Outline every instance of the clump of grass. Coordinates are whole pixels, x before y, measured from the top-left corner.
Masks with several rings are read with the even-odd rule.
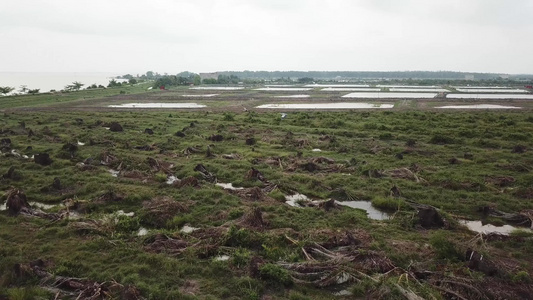
[[[389,197],[385,197],[377,196],[372,199],[372,205],[377,208],[382,210],[389,211],[397,211],[406,206],[405,201],[401,199]]]
[[[263,279],[275,284],[286,286],[290,286],[293,282],[291,277],[287,270],[277,265],[268,263],[263,265],[259,268],[260,274]]]

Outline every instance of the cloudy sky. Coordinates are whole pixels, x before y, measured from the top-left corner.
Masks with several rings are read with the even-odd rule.
[[[205,72],[228,70],[376,70],[384,71],[403,70],[443,70],[506,73],[533,73],[533,0],[200,0],[18,0],[3,1],[0,10],[0,71],[35,72],[98,72],[143,73],[149,70],[174,74],[181,71]]]

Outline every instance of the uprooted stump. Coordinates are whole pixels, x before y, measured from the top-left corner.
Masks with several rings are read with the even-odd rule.
[[[338,203],[337,205],[334,199],[329,199],[329,200],[321,202],[318,206],[323,209],[327,211],[331,210],[332,209],[338,208]]]
[[[50,165],[53,162],[48,153],[39,153],[39,154],[35,154],[34,158],[34,162],[41,165],[46,166]]]
[[[465,254],[465,259],[468,263],[468,267],[473,270],[481,272],[489,276],[493,276],[499,273],[497,266],[489,259],[482,254],[476,251],[468,248]]]
[[[185,155],[190,155],[196,153],[201,153],[202,151],[202,150],[196,147],[188,147],[182,151]]]
[[[209,137],[208,140],[213,141],[219,142],[224,140],[223,136],[221,135],[213,135]]]
[[[108,299],[121,295],[120,299],[135,300],[145,299],[141,295],[139,290],[133,286],[124,286],[114,281],[100,283],[89,279],[81,278],[74,278],[61,276],[50,273],[45,269],[46,263],[41,259],[25,264],[15,264],[14,269],[14,275],[18,278],[23,278],[27,279],[33,277],[40,278],[40,286],[52,291],[56,294],[54,299],[62,299],[66,298],[71,299],[87,300]]]
[[[121,132],[123,131],[123,127],[117,122],[111,122],[110,127],[110,129],[109,130],[113,132]]]
[[[263,219],[263,213],[260,207],[254,207],[246,213],[245,214],[238,223],[243,226],[250,227],[258,229],[263,229],[267,227],[268,226],[268,222],[267,221]]]
[[[14,188],[9,191],[8,190],[7,197],[6,206],[8,211],[10,215],[16,215],[18,214],[25,209],[31,209],[31,208],[27,200],[27,198],[24,192]]]
[[[182,131],[177,131],[175,134],[175,136],[180,137],[185,137],[185,133]]]
[[[154,134],[153,130],[149,128],[146,128],[144,131],[145,134],[152,135]]]
[[[406,201],[409,205],[417,210],[418,224],[422,227],[426,229],[447,227],[448,225],[447,221],[442,217],[437,208],[432,206],[418,203],[410,201]]]
[[[401,196],[401,192],[399,188],[395,185],[390,189],[390,196],[396,198],[402,197]]]
[[[166,225],[166,223],[179,213],[184,212],[188,210],[186,206],[179,202],[169,197],[162,196],[151,199],[153,200],[143,202],[143,207],[141,213],[143,216],[143,221],[153,226],[162,227]]]
[[[189,243],[183,240],[175,239],[163,234],[157,234],[150,237],[145,240],[144,245],[145,243],[144,250],[155,253],[163,253],[172,256],[178,256],[182,254],[182,253],[187,250]]]
[[[198,179],[192,176],[188,177],[187,177],[181,180],[175,181],[173,184],[173,186],[175,186],[179,188],[186,186],[196,187],[199,186],[199,182]]]
[[[212,183],[216,183],[217,181],[217,179],[215,175],[209,172],[203,164],[199,164],[193,169],[196,171],[200,172],[205,180]]]
[[[110,191],[106,192],[97,198],[94,202],[97,203],[102,203],[113,202],[122,201],[124,197],[123,195],[118,194],[113,191]]]
[[[517,154],[525,153],[527,149],[527,147],[523,145],[515,145],[512,150],[512,153],[519,153]]]
[[[22,179],[22,175],[18,172],[16,170],[14,166],[13,166],[9,168],[6,174],[2,175],[2,178],[17,181]]]
[[[249,170],[246,176],[246,179],[255,179],[265,183],[269,183],[268,182],[262,173],[258,170],[252,167],[251,170]]]
[[[517,213],[507,213],[488,206],[477,209],[485,215],[489,215],[493,217],[499,218],[511,224],[518,226],[522,226],[532,228],[533,226],[533,211],[527,210]]]
[[[251,146],[256,144],[256,139],[252,137],[251,138],[247,138],[245,142],[247,146],[248,145]]]

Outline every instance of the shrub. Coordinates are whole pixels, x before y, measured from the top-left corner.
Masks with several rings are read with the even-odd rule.
[[[451,137],[450,137],[442,135],[437,134],[439,135],[435,135],[430,139],[429,143],[436,144],[452,144],[456,141]]]
[[[462,253],[457,249],[456,245],[447,238],[447,233],[443,230],[439,230],[432,235],[430,239],[430,243],[435,250],[436,254],[437,254],[438,258],[452,260],[456,261],[462,259]]]

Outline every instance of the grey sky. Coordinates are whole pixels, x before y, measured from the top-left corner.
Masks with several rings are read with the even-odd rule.
[[[206,72],[228,70],[445,70],[478,72],[533,73],[533,38],[533,0],[224,0],[154,0],[150,1],[128,0],[11,0],[3,2],[0,9],[0,71],[106,72],[141,73],[150,70],[175,74],[180,71]]]

